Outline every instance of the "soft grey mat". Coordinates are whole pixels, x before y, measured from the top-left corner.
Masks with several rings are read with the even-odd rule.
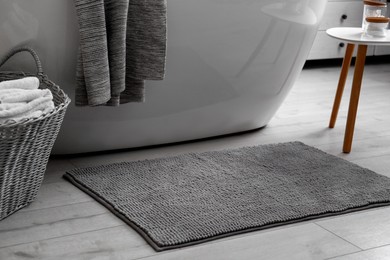
[[[338,214],[385,205],[390,202],[390,179],[366,169],[298,142],[251,147],[229,150],[199,153],[193,153],[158,159],[119,163],[69,171],[64,177],[107,207],[136,230],[158,251],[190,245],[236,234],[309,219]]]

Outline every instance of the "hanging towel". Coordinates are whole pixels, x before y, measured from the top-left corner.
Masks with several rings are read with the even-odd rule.
[[[129,102],[144,102],[144,80],[163,80],[165,72],[166,42],[166,0],[74,0],[79,23],[80,45],[76,75],[77,79],[75,103],[78,106],[93,106],[104,105],[115,106]]]

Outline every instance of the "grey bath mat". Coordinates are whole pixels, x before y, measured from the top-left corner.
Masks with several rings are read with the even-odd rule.
[[[158,251],[186,246],[240,233],[326,216],[339,214],[389,204],[390,200],[390,179],[309,146],[297,142],[250,147],[231,150],[187,154],[173,157],[113,164],[69,171],[64,177],[104,205],[138,232]]]

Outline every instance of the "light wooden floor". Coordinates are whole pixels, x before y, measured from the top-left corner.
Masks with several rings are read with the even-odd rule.
[[[311,260],[316,259],[354,260],[363,259],[390,259],[390,207],[379,208],[335,217],[330,217],[231,237],[181,249],[157,253],[134,231],[85,194],[61,178],[64,171],[75,167],[159,157],[183,153],[232,148],[250,145],[272,143],[298,140],[363,166],[390,177],[390,65],[367,65],[364,79],[352,153],[347,155],[341,153],[347,109],[347,100],[350,88],[346,88],[346,94],[342,104],[336,128],[332,130],[327,128],[339,71],[339,67],[333,67],[314,69],[305,69],[288,98],[275,117],[265,129],[245,134],[199,142],[157,148],[64,159],[54,158],[49,163],[44,183],[35,202],[28,207],[0,222],[0,259],[8,260],[15,259],[156,259],[263,259]]]

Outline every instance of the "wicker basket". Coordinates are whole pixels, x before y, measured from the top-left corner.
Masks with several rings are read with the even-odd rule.
[[[18,210],[26,206],[34,200],[41,185],[51,151],[70,101],[69,97],[43,73],[40,61],[35,51],[27,47],[22,47],[11,50],[4,58],[0,59],[0,67],[10,58],[17,53],[22,52],[29,52],[33,57],[35,61],[37,69],[37,74],[31,74],[20,72],[10,72],[0,71],[0,81],[22,78],[28,76],[35,76],[39,78],[40,82],[39,88],[44,89],[48,89],[52,92],[55,108],[52,112],[45,114],[38,118],[28,119],[22,122],[4,124],[0,125],[0,220],[1,220]]]

